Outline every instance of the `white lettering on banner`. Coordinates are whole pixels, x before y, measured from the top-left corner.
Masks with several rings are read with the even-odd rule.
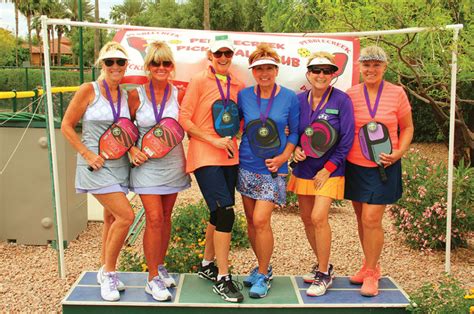
[[[165,29],[154,31],[126,30],[119,31],[113,39],[122,44],[127,50],[130,60],[123,82],[125,84],[144,84],[147,80],[143,66],[148,44],[155,41],[164,41],[170,46],[173,52],[176,65],[174,82],[186,85],[194,74],[206,68],[209,64],[206,53],[210,42],[215,36],[226,35],[233,41],[235,48],[231,71],[248,86],[255,84],[248,66],[248,58],[259,43],[267,43],[281,56],[281,63],[277,83],[296,91],[306,90],[310,86],[306,79],[306,66],[308,58],[312,52],[321,51],[334,53],[339,70],[333,82],[336,87],[345,90],[359,82],[359,70],[357,61],[359,56],[359,39],[350,37],[339,38],[323,37],[306,37],[302,35],[289,34],[226,32],[174,29]]]

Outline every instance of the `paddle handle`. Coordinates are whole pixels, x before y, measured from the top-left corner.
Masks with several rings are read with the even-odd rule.
[[[289,165],[291,169],[293,169],[297,166],[297,162],[296,162],[293,160]]]
[[[95,170],[90,166],[89,165],[87,169],[92,172]]]
[[[378,167],[380,178],[383,183],[387,182],[388,179],[386,173],[384,166],[381,164],[379,164]]]

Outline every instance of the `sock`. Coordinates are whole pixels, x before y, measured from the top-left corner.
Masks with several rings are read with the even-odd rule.
[[[327,272],[322,272],[323,274],[328,275],[329,275],[329,271]]]
[[[220,273],[217,277],[217,281],[219,281],[224,277],[228,276],[230,274],[226,274],[220,275]]]
[[[203,267],[207,266],[213,262],[214,261],[210,261],[203,259],[201,263]]]

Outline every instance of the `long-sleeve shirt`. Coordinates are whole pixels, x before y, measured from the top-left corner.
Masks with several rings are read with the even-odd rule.
[[[244,131],[239,149],[240,167],[252,172],[262,174],[271,174],[265,165],[265,160],[254,155],[250,147],[249,141],[245,129],[250,121],[260,118],[260,109],[263,113],[267,107],[269,100],[268,98],[261,98],[261,109],[258,107],[257,96],[254,90],[254,86],[243,89],[238,95],[238,104],[240,117],[244,119]],[[299,109],[299,105],[297,95],[292,91],[282,86],[279,92],[275,97],[269,114],[269,118],[275,121],[278,131],[281,143],[278,154],[283,153],[288,141],[296,146],[298,139]],[[285,163],[279,168],[278,173],[288,174],[288,165]],[[287,137],[284,131],[287,125],[289,128],[289,136]]]
[[[324,155],[319,158],[307,157],[304,161],[298,162],[293,172],[296,177],[304,179],[311,179],[324,167],[331,172],[331,177],[344,176],[346,157],[353,144],[354,134],[354,119],[353,108],[351,100],[347,94],[338,89],[334,88],[327,102],[316,119],[323,119],[333,126],[338,134],[338,140],[335,145],[328,150]],[[300,110],[300,114],[299,135],[303,134],[306,127],[311,124],[310,117],[312,111],[308,99],[309,90],[298,95]]]
[[[215,76],[209,68],[194,76],[187,88],[180,110],[179,122],[185,131],[188,131],[191,127],[195,126],[216,138],[220,138],[214,128],[212,114],[212,106],[216,100],[220,100],[221,96],[215,80]],[[227,150],[217,148],[211,144],[200,140],[191,136],[188,149],[186,168],[187,173],[193,172],[196,169],[205,166],[227,166],[239,164],[239,160],[237,155],[229,160]],[[230,77],[230,99],[236,103],[237,98],[237,94],[245,85],[231,74]],[[227,82],[221,82],[225,96],[227,92]],[[234,147],[234,151],[237,151],[237,143],[235,137],[233,139]]]

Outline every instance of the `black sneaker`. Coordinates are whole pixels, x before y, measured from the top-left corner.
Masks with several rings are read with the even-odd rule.
[[[198,276],[201,278],[209,280],[214,282],[217,281],[218,269],[218,268],[213,261],[209,265],[205,266],[202,265],[202,263],[199,263],[198,272]]]
[[[238,282],[232,280],[231,275],[227,275],[220,280],[215,283],[213,287],[213,291],[218,294],[226,301],[230,302],[239,303],[243,301],[244,297],[240,291],[242,288],[242,284]]]

